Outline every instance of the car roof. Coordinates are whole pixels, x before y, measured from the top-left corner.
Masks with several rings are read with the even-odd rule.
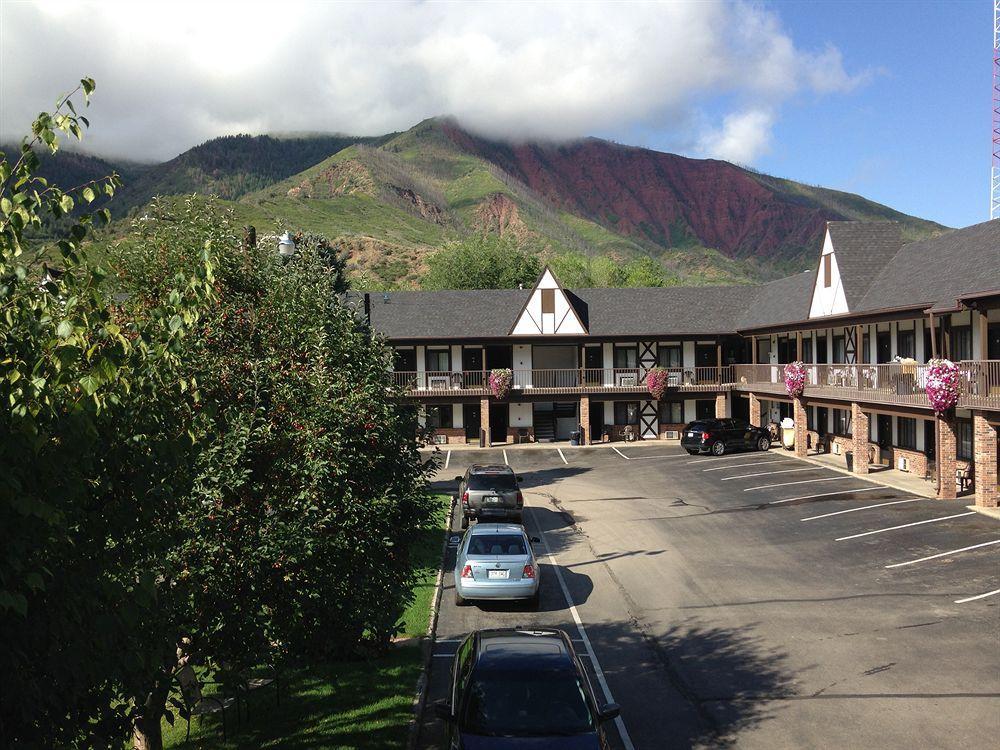
[[[478,523],[470,527],[470,535],[482,535],[508,533],[525,533],[524,527],[518,524],[502,523]]]
[[[470,466],[470,472],[479,474],[480,473],[487,474],[494,473],[498,474],[503,473],[513,473],[513,471],[508,465],[492,464],[474,464]]]
[[[507,628],[479,631],[476,669],[518,670],[523,669],[535,671],[539,669],[556,670],[562,669],[576,671],[569,639],[563,631],[556,629]]]

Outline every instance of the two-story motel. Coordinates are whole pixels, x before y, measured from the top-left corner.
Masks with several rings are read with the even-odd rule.
[[[395,380],[423,407],[423,418],[438,442],[486,445],[530,441],[564,440],[580,430],[582,442],[673,439],[687,422],[704,417],[742,417],[757,425],[790,416],[796,421],[796,452],[815,450],[869,457],[870,461],[928,477],[940,469],[939,496],[956,497],[956,473],[972,479],[978,504],[997,507],[997,430],[1000,425],[1000,219],[908,243],[895,223],[830,222],[814,270],[757,286],[567,289],[546,269],[532,289],[372,293],[369,298],[369,322],[396,350]],[[962,390],[956,409],[938,418],[931,409],[925,390],[928,360],[938,357],[959,363]],[[807,383],[801,399],[787,396],[781,365],[797,360],[807,363]],[[495,399],[487,381],[494,368],[512,369],[513,386],[506,400]],[[656,365],[669,370],[665,397],[655,401],[645,385],[645,373]],[[868,473],[868,461],[854,460],[854,472]]]

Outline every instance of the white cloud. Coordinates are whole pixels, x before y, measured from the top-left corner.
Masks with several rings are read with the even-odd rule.
[[[708,2],[632,3],[223,3],[200,2],[0,3],[0,136],[8,140],[26,131],[32,117],[82,75],[94,76],[98,84],[87,147],[103,154],[165,159],[205,139],[232,132],[320,131],[371,134],[408,128],[425,117],[448,113],[489,136],[565,139],[595,133],[656,132],[661,142],[700,144],[704,154],[751,161],[766,146],[781,103],[800,91],[845,92],[864,80],[846,73],[840,53],[834,46],[813,52],[798,49],[773,12],[756,4]],[[732,112],[692,133],[700,113],[720,100],[735,101]]]

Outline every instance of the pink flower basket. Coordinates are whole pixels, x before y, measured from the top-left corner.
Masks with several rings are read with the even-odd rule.
[[[936,414],[940,415],[954,407],[957,402],[959,394],[959,372],[957,366],[948,359],[932,359],[928,364],[928,370],[926,386],[926,393],[931,406]]]
[[[654,367],[647,371],[646,376],[646,385],[649,392],[652,397],[657,400],[662,399],[668,385],[668,371],[660,367]]]
[[[784,383],[788,394],[793,397],[800,397],[804,391],[807,375],[805,367],[801,361],[795,361],[785,365],[784,370]]]
[[[505,400],[509,395],[512,384],[512,370],[508,368],[492,369],[489,376],[489,387],[494,396],[499,400]]]

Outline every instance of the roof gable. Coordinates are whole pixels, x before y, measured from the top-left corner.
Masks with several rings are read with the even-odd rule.
[[[533,289],[510,330],[510,335],[586,335],[588,331],[566,291],[561,286],[547,266],[542,272]]]

